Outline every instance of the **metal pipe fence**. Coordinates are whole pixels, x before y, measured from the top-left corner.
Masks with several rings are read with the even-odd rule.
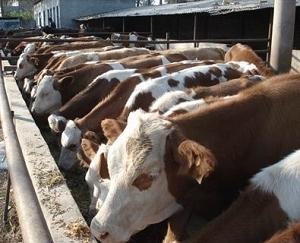
[[[8,98],[6,92],[2,70],[0,70],[0,104],[1,120],[5,143],[7,160],[10,178],[13,189],[13,193],[16,205],[18,216],[23,238],[23,242],[28,243],[49,243],[53,242],[46,223],[31,180],[24,159],[13,121],[12,111],[9,106]],[[7,212],[5,216],[7,219]],[[8,205],[6,201],[6,206]]]

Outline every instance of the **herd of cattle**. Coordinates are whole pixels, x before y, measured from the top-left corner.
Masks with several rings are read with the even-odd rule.
[[[86,176],[91,195],[90,213],[94,216],[90,225],[92,233],[99,241],[107,243],[128,241],[132,235],[151,225],[168,219],[168,227],[163,242],[245,243],[264,242],[272,243],[299,242],[300,229],[300,176],[300,148],[300,75],[293,74],[275,75],[255,53],[250,47],[238,43],[226,51],[216,48],[194,48],[183,50],[151,51],[145,48],[115,46],[108,40],[92,39],[88,42],[76,42],[64,44],[50,44],[20,43],[16,50],[23,51],[18,60],[15,78],[34,116],[48,119],[49,126],[55,133],[61,135],[61,152],[58,164],[63,170],[71,170],[81,159],[88,168]],[[192,235],[185,233],[194,212],[207,222]]]

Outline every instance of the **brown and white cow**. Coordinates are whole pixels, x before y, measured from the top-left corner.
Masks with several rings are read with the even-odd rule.
[[[21,81],[23,78],[28,77],[33,77],[36,73],[41,71],[47,64],[48,60],[54,55],[51,53],[39,55],[30,55],[26,53],[22,53],[24,54],[21,54],[17,62],[17,68],[14,77],[17,81]]]
[[[210,86],[202,86],[194,88],[189,90],[179,91],[172,91],[166,93],[158,99],[150,106],[149,111],[152,112],[158,112],[161,114],[168,112],[174,106],[183,102],[196,100],[212,96],[217,97],[228,96],[236,94],[242,90],[250,87],[256,84],[260,81],[265,79],[264,77],[256,75],[252,76],[246,76],[241,78],[229,80],[228,82],[224,82],[216,85]]]
[[[209,65],[189,68],[169,75],[146,82],[137,85],[126,103],[123,111],[121,115],[121,119],[125,120],[130,112],[139,108],[148,111],[151,104],[165,93],[177,90],[184,90],[199,86],[211,86],[233,79],[238,78],[247,73],[256,71],[255,65],[245,62],[235,62],[233,63],[220,63]]]
[[[103,93],[103,85],[100,79],[92,85],[94,86],[89,86],[81,92],[75,96],[64,105],[53,115],[49,117],[50,124],[51,130],[52,128],[57,132],[61,131],[56,129],[61,121],[65,121],[67,119],[73,119],[77,117],[82,117],[88,113],[96,104],[102,100],[103,96],[98,94]],[[126,63],[127,60],[132,61],[128,58],[120,60],[120,65],[124,67],[136,67],[145,69],[146,70],[139,72],[147,78],[150,74],[146,73],[154,73],[156,77],[163,74],[161,71],[165,68],[163,67],[154,67],[161,65],[166,65],[172,62],[177,61],[184,60],[185,57],[182,55],[172,54],[162,56],[157,56],[149,57],[146,59],[142,58],[148,56],[142,56],[141,59]],[[170,66],[182,65],[181,64],[175,64]],[[83,107],[78,111],[78,106]],[[198,65],[195,61],[193,65]],[[86,73],[90,76],[90,72]],[[205,62],[208,63],[213,63],[211,62]],[[49,100],[47,102],[49,105]]]
[[[78,42],[69,43],[56,45],[46,46],[39,48],[36,52],[36,54],[42,54],[51,52],[55,51],[59,51],[64,50],[64,51],[77,50],[86,49],[97,48],[101,48],[106,46],[110,46],[114,45],[109,41],[105,40],[98,40],[100,41],[81,42],[78,41]]]
[[[130,113],[125,129],[110,147],[107,158],[107,162],[111,181],[108,193],[97,214],[92,221],[91,230],[94,236],[103,242],[126,242],[132,234],[151,224],[162,221],[191,203],[185,200],[187,194],[196,188],[200,191],[189,198],[197,197],[197,211],[205,218],[210,219],[222,211],[232,200],[247,180],[261,169],[276,162],[300,146],[300,125],[299,121],[300,109],[300,75],[284,75],[270,79],[242,92],[234,98],[220,102],[216,102],[206,108],[169,119],[163,118],[157,114],[149,113],[139,110]],[[201,185],[197,186],[191,177],[197,180]]]
[[[271,68],[267,67],[265,62],[252,50],[249,46],[238,43],[230,48],[226,53],[225,56],[225,62],[234,61],[246,61],[255,64],[257,67],[260,75],[267,77],[273,76],[274,74],[273,70]]]
[[[44,114],[46,111],[53,110],[53,107],[60,108],[61,104],[64,104],[68,101],[75,95],[82,90],[98,76],[110,70],[121,70],[127,68],[147,68],[170,63],[179,60],[185,60],[185,56],[174,54],[166,55],[166,56],[147,54],[148,55],[135,56],[124,58],[117,62],[110,62],[87,65],[74,70],[72,68],[67,71],[71,72],[63,72],[56,74],[58,75],[44,77],[40,84],[47,82],[46,86],[39,87],[41,94],[47,93],[49,97],[42,96],[36,97],[37,101],[35,101],[35,112],[38,114]],[[66,118],[71,119],[81,115],[72,114],[74,113],[71,107],[77,106],[73,101],[65,108],[66,114],[61,114],[66,116]],[[54,97],[56,82],[65,89],[59,89],[60,99]],[[87,107],[83,107],[82,112],[84,114],[86,110],[91,110]],[[92,89],[93,94],[97,96],[97,90]],[[89,96],[90,88],[84,92]],[[68,117],[68,113],[76,116],[74,117]],[[93,103],[86,105],[93,108]],[[82,94],[79,94],[79,101],[81,98]],[[78,103],[78,96],[75,98]],[[99,94],[98,99],[102,98]],[[99,86],[100,89],[104,88]]]
[[[264,169],[253,177],[250,181],[250,185],[242,192],[236,201],[223,213],[198,232],[189,242],[198,243],[198,242],[217,243],[229,242],[234,243],[245,243],[262,242],[266,240],[279,230],[284,229],[290,221],[300,220],[300,204],[294,202],[300,201],[300,150],[297,150],[279,162]],[[292,234],[288,234],[290,239],[282,237],[281,241],[271,240],[266,242],[294,242],[287,240],[292,240]],[[298,226],[298,237],[300,228]]]
[[[80,145],[81,136],[87,131],[92,131],[97,132],[100,137],[102,137],[99,125],[99,122],[106,118],[112,117],[116,117],[120,114],[127,99],[130,95],[136,84],[144,81],[151,77],[159,77],[166,73],[177,71],[189,67],[202,65],[208,62],[197,62],[189,61],[191,62],[179,63],[175,63],[148,70],[139,74],[135,74],[122,82],[113,90],[109,96],[94,107],[88,114],[81,118],[74,121],[73,120],[69,120],[62,134],[61,141],[62,145],[61,156],[60,154],[59,165],[66,170],[70,168],[77,162],[69,158],[75,158],[74,152],[76,152]],[[50,126],[55,130],[57,126],[58,128],[60,123],[64,123],[65,119],[60,116],[53,115],[48,118]],[[58,123],[58,126],[54,125]]]
[[[57,110],[65,103],[82,90],[85,86],[89,85],[93,87],[99,83],[103,84],[99,97],[104,97],[118,82],[122,81],[127,78],[138,70],[134,69],[124,69],[122,70],[110,70],[95,78],[95,80],[90,83],[85,84],[76,82],[72,84],[73,80],[66,78],[55,82],[55,79],[53,82],[52,76],[45,75],[43,79],[38,86],[35,99],[33,103],[31,111],[37,114],[49,114]]]

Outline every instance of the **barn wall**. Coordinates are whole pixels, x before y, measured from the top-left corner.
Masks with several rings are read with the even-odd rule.
[[[58,7],[59,17],[55,24],[61,27],[76,27],[75,19],[83,16],[97,14],[103,12],[112,11],[118,9],[129,8],[134,7],[135,0],[113,0],[115,1],[107,0],[47,0],[43,0],[34,6],[34,15],[37,25],[43,26],[48,25],[48,11],[52,12],[52,17],[54,11],[56,15],[56,7]],[[40,21],[39,14],[42,16],[42,21]],[[44,22],[43,12],[46,16]],[[55,11],[52,9],[55,8]]]

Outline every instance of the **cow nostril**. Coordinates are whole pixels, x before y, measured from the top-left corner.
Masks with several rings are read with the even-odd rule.
[[[108,237],[109,233],[107,232],[103,232],[105,233],[102,233],[99,235],[99,239],[102,240],[106,239]]]

